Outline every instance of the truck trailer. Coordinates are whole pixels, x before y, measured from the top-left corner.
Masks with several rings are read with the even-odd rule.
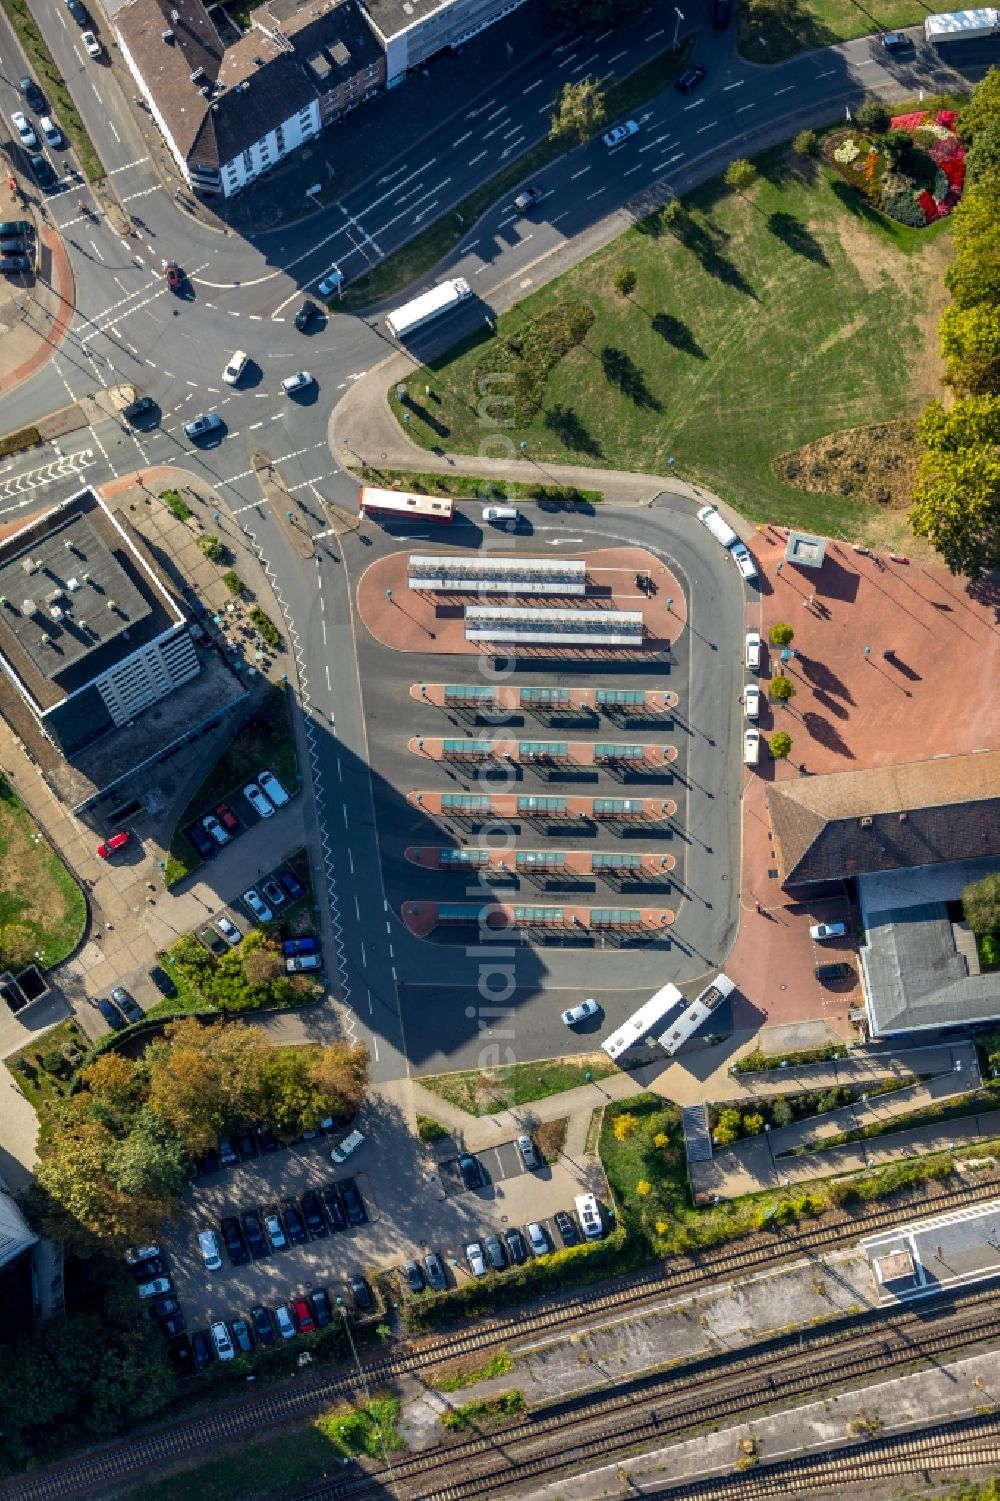
[[[928,43],[935,45],[948,42],[981,39],[1000,35],[1000,8],[981,8],[948,13],[929,15],[924,19],[925,37]]]

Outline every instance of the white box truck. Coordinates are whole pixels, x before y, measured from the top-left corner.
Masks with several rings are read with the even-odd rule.
[[[431,320],[455,308],[471,295],[471,286],[465,278],[456,277],[438,285],[388,314],[385,325],[393,336],[402,341]]]
[[[925,37],[928,43],[935,45],[951,41],[975,40],[1000,35],[1000,8],[980,8],[949,13],[930,15],[925,18]]]

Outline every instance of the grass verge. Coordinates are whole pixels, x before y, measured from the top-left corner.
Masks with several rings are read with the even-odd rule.
[[[494,482],[482,477],[394,470],[377,470],[364,465],[356,472],[361,483],[424,494],[450,496],[460,499],[472,498],[484,503],[496,502],[505,503],[515,500],[537,500],[555,502],[584,501],[595,505],[604,500],[604,492],[550,484],[513,481]]]
[[[448,212],[346,288],[342,298],[331,303],[331,311],[350,311],[371,305],[395,294],[433,269],[468,233],[472,226],[498,199],[565,153],[565,145],[546,139],[527,150],[511,164],[458,203],[453,210]],[[686,38],[676,53],[668,49],[607,90],[607,118],[613,120],[668,87],[693,50],[696,37]]]
[[[491,1398],[475,1400],[444,1413],[441,1420],[444,1427],[449,1430],[492,1429],[525,1412],[526,1404],[523,1393],[517,1389]]]
[[[5,779],[0,774],[0,969],[9,968],[16,970],[33,961],[46,968],[58,963],[74,950],[84,931],[87,913],[85,897],[71,874],[49,845]]]
[[[588,1082],[587,1073],[593,1079],[601,1079],[618,1071],[602,1054],[575,1059],[554,1060],[517,1064],[491,1071],[468,1071],[421,1078],[420,1083],[444,1100],[475,1116],[488,1114],[498,1109],[515,1107],[575,1088]]]
[[[464,400],[492,337],[511,339],[570,299],[588,304],[596,318],[583,343],[557,362],[544,384],[540,406],[515,423],[511,436],[528,444],[533,461],[594,464],[633,472],[666,473],[672,460],[685,479],[705,483],[755,521],[775,520],[831,536],[867,536],[894,521],[879,507],[867,507],[849,494],[798,491],[772,468],[778,456],[835,431],[916,414],[937,385],[936,364],[924,333],[942,301],[949,220],[918,231],[881,216],[822,163],[803,162],[781,147],[757,157],[758,180],[745,194],[731,193],[717,177],[685,198],[686,215],[678,222],[655,213],[499,318],[496,337],[484,330],[406,380],[412,418],[405,434],[424,448],[474,453],[481,437],[475,405]],[[614,290],[614,273],[624,265],[636,271],[636,287],[627,298]],[[441,395],[432,413],[418,411],[426,383]]]
[[[0,439],[0,457],[5,457],[25,451],[41,444],[42,440],[39,430],[35,427],[27,427],[8,434]]]
[[[3,8],[47,97],[50,109],[71,141],[85,175],[93,183],[106,178],[106,172],[63,78],[38,28],[25,0],[2,0]]]
[[[780,1054],[766,1055],[759,1050],[746,1054],[731,1066],[730,1072],[738,1074],[779,1069],[793,1066],[813,1064],[847,1056],[846,1047],[842,1044],[831,1043],[817,1048],[792,1051]]]
[[[450,1392],[463,1389],[476,1384],[481,1381],[493,1379],[511,1372],[513,1368],[512,1357],[508,1351],[501,1350],[482,1365],[454,1371],[442,1376],[428,1378],[428,1384],[438,1391]]]

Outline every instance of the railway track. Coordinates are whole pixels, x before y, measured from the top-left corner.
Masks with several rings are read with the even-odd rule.
[[[369,1387],[389,1383],[413,1371],[556,1331],[584,1319],[591,1321],[665,1297],[674,1297],[832,1250],[908,1219],[946,1212],[997,1197],[1000,1185],[993,1179],[921,1196],[901,1195],[892,1203],[834,1224],[797,1230],[777,1229],[772,1240],[723,1248],[657,1266],[510,1314],[485,1319],[465,1330],[413,1340],[394,1354],[364,1364]],[[0,1485],[0,1495],[13,1501],[56,1501],[93,1492],[110,1493],[116,1483],[192,1454],[308,1417],[335,1402],[355,1397],[360,1386],[355,1373],[333,1375],[321,1372],[231,1403],[200,1415],[184,1415],[147,1432],[139,1432],[103,1448]]]
[[[869,1316],[849,1321],[850,1328],[809,1333],[800,1350],[797,1335],[783,1337],[755,1350],[615,1383],[614,1390],[585,1394],[553,1404],[530,1416],[503,1425],[502,1431],[442,1445],[440,1449],[399,1457],[380,1468],[306,1486],[295,1492],[296,1501],[355,1501],[391,1490],[396,1497],[456,1501],[516,1490],[534,1480],[549,1480],[562,1472],[659,1446],[708,1425],[739,1421],[763,1407],[786,1406],[799,1398],[881,1377],[893,1367],[940,1357],[1000,1339],[1000,1313],[993,1290],[964,1297],[952,1313],[942,1313],[929,1328],[926,1314],[905,1312],[876,1321]]]

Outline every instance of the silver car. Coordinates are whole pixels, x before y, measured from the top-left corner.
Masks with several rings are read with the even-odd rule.
[[[206,414],[202,414],[184,425],[185,435],[192,440],[197,440],[222,427],[222,420],[217,413],[211,412]]]
[[[477,1242],[472,1242],[466,1246],[466,1258],[472,1275],[477,1278],[484,1276],[487,1269],[482,1246]]]
[[[218,819],[213,815],[207,815],[202,820],[203,827],[210,836],[218,845],[222,846],[230,842],[231,836],[226,830]]]
[[[214,925],[229,945],[236,946],[241,942],[243,935],[239,928],[229,919],[224,916],[215,920]]]
[[[271,909],[262,899],[254,888],[250,888],[242,894],[242,900],[257,920],[262,923],[273,920],[273,913]]]
[[[271,801],[266,797],[258,784],[253,782],[244,786],[243,795],[259,817],[264,818],[273,816],[275,809]]]
[[[281,1337],[286,1340],[294,1338],[297,1331],[288,1305],[280,1304],[275,1309],[276,1320]]]

